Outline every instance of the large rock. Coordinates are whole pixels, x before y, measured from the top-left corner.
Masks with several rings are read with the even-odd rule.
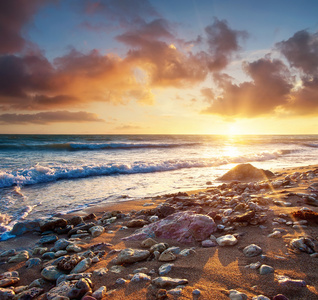
[[[233,168],[222,176],[219,178],[222,180],[228,181],[235,180],[242,180],[242,181],[254,179],[252,180],[262,180],[273,177],[274,175],[271,171],[267,170],[259,169],[250,164],[240,164]]]
[[[25,233],[29,232],[40,231],[39,221],[35,220],[36,221],[25,221],[16,223],[13,228],[10,232],[11,235],[14,235],[19,236]]]
[[[306,253],[311,254],[315,252],[315,243],[310,238],[304,237],[300,237],[302,238],[297,238],[292,240],[290,243],[292,247]]]
[[[116,259],[116,264],[133,263],[147,259],[150,255],[150,252],[147,250],[140,250],[136,249],[126,248],[120,252]]]
[[[47,231],[54,230],[55,228],[62,227],[62,228],[67,226],[67,220],[60,218],[50,218],[52,219],[42,220],[40,222],[40,229],[42,232]]]
[[[157,237],[176,240],[182,243],[191,243],[195,241],[200,241],[204,240],[209,237],[212,233],[216,231],[216,225],[213,219],[209,216],[186,211],[187,212],[181,212],[175,213],[161,220],[151,224],[146,225],[142,228],[138,230],[132,235],[123,239],[126,240],[137,240],[144,239],[148,237]]]

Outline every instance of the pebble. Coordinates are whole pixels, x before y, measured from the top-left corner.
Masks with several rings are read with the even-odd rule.
[[[0,287],[5,287],[10,286],[20,281],[20,278],[18,277],[6,277],[8,278],[0,279]]]
[[[11,249],[9,250],[3,251],[0,253],[0,257],[2,257],[13,256],[17,254],[17,253],[15,249]]]
[[[193,249],[183,249],[180,253],[181,256],[185,256],[192,255],[196,254],[196,251]]]
[[[133,263],[147,259],[150,255],[150,252],[147,250],[143,250],[128,248],[126,248],[119,253],[115,261],[116,264],[131,263]]]
[[[144,273],[137,273],[132,277],[131,282],[149,281],[151,281],[151,277],[149,276]]]
[[[194,289],[196,290],[193,290],[192,294],[195,296],[199,296],[201,293],[202,292],[198,289]]]
[[[243,251],[244,255],[248,257],[253,257],[261,254],[262,252],[262,248],[255,244],[251,244],[247,246],[243,249]]]
[[[39,241],[38,243],[43,245],[44,244],[48,244],[56,242],[58,240],[58,236],[54,235],[46,235],[48,236],[43,236]]]
[[[159,251],[160,253],[164,251],[168,248],[168,245],[165,243],[159,243],[154,245],[150,248],[149,252],[150,250],[150,253],[153,253],[155,251]]]
[[[33,288],[26,290],[22,292],[17,295],[16,295],[14,299],[17,300],[32,299],[36,299],[39,295],[43,293],[44,290],[41,288],[33,287]]]
[[[171,271],[173,266],[175,265],[173,264],[166,263],[168,264],[164,264],[159,267],[159,275],[162,276],[167,274]]]
[[[115,265],[115,266],[110,267],[109,271],[114,273],[118,273],[116,274],[120,273],[125,270],[125,267],[121,266],[119,266]]]
[[[105,230],[106,229],[102,226],[96,225],[98,226],[94,226],[92,227],[88,229],[90,230],[88,230],[93,237],[96,237],[102,234]]]
[[[6,300],[10,300],[14,298],[15,294],[15,293],[12,289],[0,288],[0,299]]]
[[[235,236],[231,235],[232,234],[229,234],[222,236],[216,239],[216,241],[219,245],[220,246],[232,246],[238,243],[238,241]]]
[[[41,263],[42,262],[40,258],[32,258],[28,260],[27,259],[26,264],[25,262],[27,268],[32,268],[36,266],[39,266]]]
[[[187,284],[189,280],[185,279],[173,278],[161,276],[162,277],[158,277],[152,280],[152,282],[155,286],[162,287],[174,287],[180,285]]]
[[[261,262],[257,261],[259,262],[248,264],[250,265],[246,265],[245,268],[256,269],[257,269],[261,266]]]
[[[145,248],[150,248],[155,245],[159,243],[158,242],[151,238],[147,238],[147,239],[142,241],[141,244],[142,247]]]
[[[140,273],[146,273],[148,270],[148,268],[144,267],[140,267],[142,268],[135,269],[133,272],[133,274]]]
[[[97,276],[102,276],[107,274],[108,269],[106,268],[99,268],[101,269],[97,269],[93,271],[93,274]]]
[[[119,278],[116,280],[116,284],[123,285],[127,283],[128,281],[123,278]]]
[[[91,258],[86,258],[81,261],[74,267],[70,273],[72,274],[75,273],[81,273],[87,270],[90,266],[92,262]]]
[[[262,266],[261,264],[259,271],[261,275],[264,275],[269,274],[274,272],[274,268],[268,265],[264,264]]]
[[[292,287],[306,287],[307,284],[306,283],[304,280],[294,279],[289,278],[288,276],[282,275],[277,275],[277,277],[279,285],[283,286]]]
[[[71,242],[63,238],[64,239],[60,239],[55,242],[54,247],[54,251],[64,250],[68,247],[67,246],[71,244]]]
[[[232,300],[247,300],[247,295],[243,293],[233,289],[229,291],[229,298]]]
[[[97,298],[95,299],[99,300],[103,299],[106,295],[107,290],[106,286],[101,286],[100,288],[93,292],[92,297]]]
[[[281,232],[276,230],[276,231],[273,232],[266,237],[270,238],[278,238],[282,237],[282,233]]]
[[[61,271],[56,268],[58,267],[53,266],[49,266],[45,268],[44,268],[41,273],[42,277],[44,277],[46,280],[53,281],[57,280],[61,275],[63,275],[65,274]]]
[[[180,288],[176,288],[172,289],[166,292],[169,294],[175,296],[180,296],[182,293],[182,289]]]
[[[254,300],[269,300],[271,299],[263,295],[257,295],[259,296],[255,296],[251,299]]]
[[[20,252],[19,252],[14,256],[11,257],[8,261],[8,263],[16,263],[26,261],[29,259],[29,255],[28,251],[24,250]]]
[[[163,262],[173,261],[177,259],[177,258],[171,251],[167,250],[166,250],[162,252],[158,259],[158,261]]]
[[[202,241],[201,245],[203,245],[201,246],[207,248],[210,247],[214,247],[218,245],[213,241],[209,239],[207,240]]]

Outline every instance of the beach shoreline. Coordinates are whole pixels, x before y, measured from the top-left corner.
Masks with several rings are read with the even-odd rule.
[[[310,195],[318,184],[318,165],[312,165],[278,170],[274,170],[275,176],[271,181],[269,188],[256,190],[256,186],[249,178],[243,192],[233,188],[233,184],[227,183],[221,188],[222,184],[204,189],[175,194],[122,202],[87,208],[68,215],[58,215],[59,218],[71,219],[76,216],[91,217],[86,223],[92,222],[96,223],[103,218],[106,212],[117,212],[124,215],[124,218],[115,218],[113,223],[104,224],[105,232],[96,237],[85,235],[77,241],[84,251],[99,243],[109,243],[113,245],[99,261],[90,265],[85,272],[92,273],[93,291],[105,285],[108,291],[104,299],[158,299],[159,288],[152,285],[149,281],[131,282],[133,271],[140,267],[148,268],[145,272],[153,279],[158,276],[158,269],[163,263],[155,259],[142,261],[134,264],[124,264],[124,269],[119,273],[109,271],[114,264],[113,260],[118,256],[119,251],[126,248],[141,249],[141,240],[121,240],[134,233],[137,227],[124,228],[128,222],[135,219],[143,219],[148,221],[151,210],[166,204],[174,207],[176,212],[193,211],[198,214],[209,214],[215,216],[215,222],[219,225],[224,225],[224,229],[218,229],[214,234],[216,238],[229,234],[234,235],[238,242],[232,246],[202,247],[202,241],[195,241],[189,244],[172,239],[156,237],[156,241],[179,247],[183,250],[194,247],[194,255],[184,256],[178,255],[176,260],[172,261],[174,265],[168,276],[175,278],[186,278],[189,282],[181,291],[177,299],[229,299],[230,290],[234,289],[245,294],[249,299],[262,294],[271,299],[279,294],[283,294],[289,299],[318,299],[318,276],[317,272],[318,260],[309,254],[290,247],[291,240],[301,237],[308,236],[318,243],[318,224],[310,220],[304,225],[296,226],[298,220],[292,219],[291,214],[305,207],[317,213],[318,207],[307,203],[303,195]],[[8,263],[8,257],[1,257],[0,273],[18,271],[20,280],[15,286],[27,286],[34,280],[41,278],[41,270],[47,263],[38,255],[31,255],[41,236],[33,233],[27,233],[18,237],[0,242],[0,252],[11,249],[26,250],[30,252],[30,257],[42,259],[40,264],[30,268],[25,267],[26,262]],[[239,203],[244,193],[258,205],[254,207],[255,213],[266,217],[263,221],[255,224],[247,222],[236,224],[232,222],[222,222],[228,217],[235,217],[241,211],[230,208],[226,201],[236,199]],[[241,250],[251,244],[257,244],[262,248],[263,256],[245,257]],[[304,280],[307,286],[301,287],[291,284],[286,287],[278,283],[279,276],[287,276],[295,280]],[[265,275],[260,275],[260,271],[246,266],[256,262],[273,267],[274,271]],[[50,291],[55,282],[47,282],[42,285],[43,291],[39,299],[47,299],[44,293]],[[103,275],[96,275],[93,271],[104,268],[109,270]],[[169,293],[170,288],[166,288],[167,298],[161,299],[174,299],[174,295]],[[281,228],[281,234],[274,238],[269,235]],[[123,284],[115,283],[118,278],[128,280]],[[58,239],[69,238],[66,234],[60,234]],[[200,290],[200,296],[193,295],[194,290]],[[226,203],[222,209],[220,199]],[[48,251],[54,244],[48,244]],[[220,190],[220,194],[216,194],[216,190]],[[257,211],[258,207],[264,211]]]

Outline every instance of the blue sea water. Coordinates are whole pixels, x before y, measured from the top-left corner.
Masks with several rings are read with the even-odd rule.
[[[216,179],[237,163],[251,162],[254,166],[273,170],[296,166],[318,164],[318,135],[284,136],[227,136],[205,135],[0,135],[0,234],[5,233],[19,220],[46,217],[54,214],[75,211],[89,206],[112,202],[129,200],[169,193],[207,187],[207,180],[218,184]]]

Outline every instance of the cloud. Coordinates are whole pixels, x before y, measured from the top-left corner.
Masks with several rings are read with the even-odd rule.
[[[248,33],[245,31],[239,31],[231,29],[228,24],[225,20],[219,20],[215,17],[214,24],[210,25],[205,28],[205,32],[207,36],[207,43],[208,47],[209,59],[208,66],[211,71],[219,71],[225,68],[228,64],[234,53],[238,52],[241,48],[239,44],[239,39],[245,39],[248,37]]]
[[[102,55],[96,50],[84,54],[74,49],[62,57],[56,58],[52,64],[39,52],[22,55],[5,55],[0,58],[0,105],[3,110],[17,109],[30,110],[45,110],[78,106],[82,106],[93,101],[101,101],[125,104],[132,100],[141,102],[151,104],[153,100],[153,96],[148,85],[138,80],[134,71],[134,65],[114,55]]]
[[[287,59],[292,67],[297,68],[303,72],[303,76],[307,77],[309,75],[314,76],[318,76],[318,32],[312,34],[305,30],[297,32],[290,38],[286,41],[281,42],[276,44],[276,46]]]
[[[293,87],[291,83],[292,78],[288,69],[283,62],[277,59],[272,60],[268,57],[249,63],[245,62],[243,66],[244,71],[252,78],[252,81],[239,84],[234,84],[229,76],[224,74],[216,74],[214,78],[219,87],[222,91],[221,95],[217,97],[210,91],[206,89],[201,92],[205,100],[211,104],[202,113],[221,115],[227,117],[254,117],[273,113],[279,108],[287,104],[290,96],[290,92]]]
[[[82,111],[78,112],[60,111],[54,111],[50,112],[44,112],[33,114],[0,114],[0,125],[13,124],[23,125],[30,124],[39,124],[44,125],[54,123],[70,123],[74,122],[78,123],[89,122],[105,122],[104,120],[99,118],[96,114]]]
[[[0,53],[14,53],[19,51],[23,48],[27,41],[23,35],[23,31],[24,27],[27,23],[31,21],[32,17],[39,7],[45,3],[45,1],[37,0],[31,0],[27,1],[23,0],[16,0],[12,1],[0,1]]]

